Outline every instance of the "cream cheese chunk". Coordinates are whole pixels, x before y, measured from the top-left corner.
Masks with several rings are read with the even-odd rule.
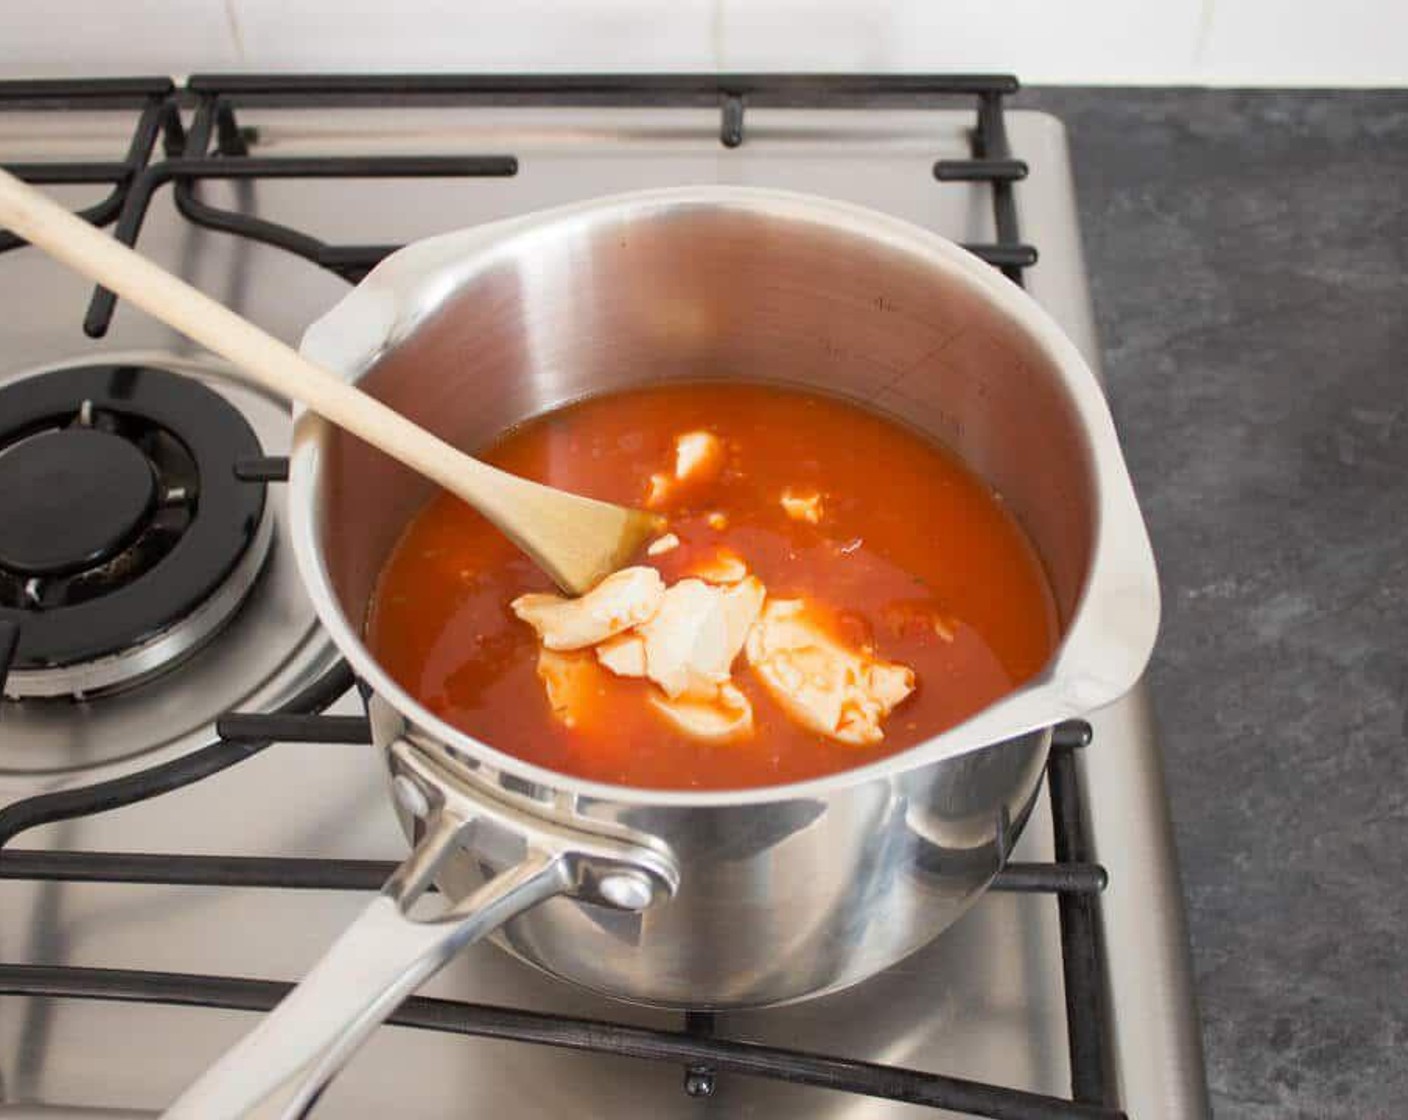
[[[597,658],[602,665],[619,676],[642,677],[646,674],[645,642],[642,636],[633,632],[618,635],[599,644],[596,648]]]
[[[711,555],[700,560],[693,562],[687,570],[686,574],[714,584],[735,584],[741,582],[748,574],[747,566],[737,554],[727,549],[720,549]]]
[[[671,532],[658,537],[647,546],[646,555],[652,557],[666,553],[680,546],[680,540],[678,536]]]
[[[658,472],[650,474],[645,504],[648,508],[654,509],[663,505],[670,496],[672,484],[672,477],[666,474]]]
[[[718,475],[722,470],[724,459],[724,446],[717,436],[707,431],[691,431],[678,436],[676,442],[675,478],[681,481],[703,481]]]
[[[766,595],[765,587],[757,577],[746,576],[735,583],[723,589],[722,594],[730,654],[730,665],[745,645],[746,639],[762,610]]]
[[[741,737],[751,733],[754,727],[752,706],[747,697],[733,683],[723,683],[712,701],[685,698],[673,699],[655,694],[650,695],[650,703],[681,731],[697,739],[719,741]]]
[[[844,647],[807,616],[806,603],[801,600],[769,600],[748,634],[746,645],[750,665],[777,702],[796,722],[836,740],[855,745],[872,745],[883,740],[882,720],[914,690],[914,673],[908,667],[883,661]]]
[[[722,549],[691,564],[690,574],[667,589],[655,568],[640,566],[619,571],[577,600],[540,592],[519,596],[511,605],[517,616],[535,629],[541,642],[537,666],[554,718],[569,727],[581,727],[604,696],[604,672],[651,681],[645,700],[680,732],[700,740],[721,742],[744,738],[756,731],[753,704],[732,679],[733,665],[742,651],[759,679],[790,720],[839,742],[861,746],[883,741],[882,721],[915,690],[913,670],[875,657],[869,649],[852,650],[830,634],[805,599],[769,600],[764,585],[735,553]]]
[[[723,469],[726,456],[724,443],[714,434],[703,429],[679,434],[675,440],[675,461],[672,473],[657,472],[650,475],[645,503],[650,508],[658,508],[669,501],[681,485],[706,483],[718,477]]]
[[[551,593],[530,593],[519,596],[510,604],[514,613],[536,630],[544,648],[561,651],[582,649],[599,643],[645,621],[655,615],[665,595],[664,583],[658,571],[645,565],[623,569],[606,578],[585,595],[571,600]]]
[[[823,515],[822,496],[814,490],[801,491],[788,488],[780,494],[779,502],[789,518],[811,524],[819,524]]]
[[[760,581],[750,577],[729,588],[719,588],[697,579],[683,579],[667,590],[656,614],[636,629],[644,643],[645,675],[658,684],[669,698],[687,697],[709,700],[717,694],[720,685],[729,679],[731,668],[762,605],[765,592]]]
[[[591,709],[593,699],[600,685],[600,674],[588,655],[577,653],[563,653],[542,647],[539,652],[536,670],[539,679],[543,682],[553,717],[569,728],[577,727]]]

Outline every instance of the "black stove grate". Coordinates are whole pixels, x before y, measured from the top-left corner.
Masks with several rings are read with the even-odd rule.
[[[890,102],[920,107],[968,98],[976,105],[971,159],[935,161],[933,173],[938,182],[977,181],[992,183],[996,241],[965,246],[1020,284],[1023,270],[1037,262],[1037,249],[1020,239],[1012,183],[1026,176],[1027,166],[1009,152],[1003,118],[1003,99],[1019,89],[1012,77],[983,75],[623,75],[358,75],[193,76],[179,92],[165,79],[0,82],[0,109],[138,108],[140,115],[124,160],[10,165],[11,171],[33,183],[113,183],[111,195],[81,213],[99,226],[116,222],[114,237],[134,246],[153,196],[163,185],[172,184],[177,209],[194,224],[282,248],[356,283],[398,245],[334,245],[279,223],[211,205],[197,196],[197,183],[206,180],[513,177],[519,164],[512,154],[363,157],[269,157],[256,155],[258,134],[238,124],[240,106],[304,107],[444,105],[504,105],[719,107],[721,145],[733,149],[746,142],[746,108],[818,106],[861,109]],[[82,324],[91,338],[105,335],[116,305],[115,294],[98,287]],[[0,253],[24,244],[11,234],[0,233]],[[162,135],[164,158],[152,160],[157,134]],[[193,106],[189,130],[183,127],[181,109]]]
[[[125,158],[106,162],[9,165],[30,182],[110,184],[111,194],[80,212],[97,226],[116,222],[115,237],[134,245],[155,190],[170,182],[179,211],[194,224],[283,248],[355,282],[397,246],[327,244],[299,230],[210,205],[198,198],[196,184],[205,179],[467,177],[514,176],[519,166],[512,154],[334,158],[259,157],[257,134],[238,123],[240,106],[564,105],[717,106],[723,147],[744,145],[749,106],[866,107],[894,102],[913,107],[968,99],[975,107],[971,159],[935,161],[936,181],[990,183],[996,241],[967,247],[1019,284],[1038,251],[1021,240],[1013,185],[1028,173],[1008,147],[1002,107],[1018,84],[1008,76],[817,75],[195,76],[179,91],[166,79],[0,83],[0,109],[114,109],[138,113]],[[907,1069],[718,1038],[712,1014],[689,1014],[679,1031],[663,1031],[478,1004],[412,997],[389,1020],[405,1026],[679,1063],[686,1093],[707,1096],[721,1073],[744,1074],[1008,1120],[1112,1120],[1122,1116],[1111,1081],[1099,898],[1108,876],[1090,857],[1074,754],[1090,742],[1090,726],[1076,721],[1057,727],[1048,772],[1057,860],[1049,864],[1006,863],[993,889],[1054,894],[1059,906],[1073,1096],[1063,1099]],[[138,803],[204,779],[283,741],[358,743],[370,738],[365,719],[319,714],[355,683],[348,667],[339,664],[275,714],[231,713],[219,721],[214,741],[182,758],[96,785],[34,796],[0,809],[0,879],[374,891],[393,867],[382,862],[7,849],[10,840],[33,827]],[[273,981],[165,973],[0,963],[0,994],[268,1010],[289,988]],[[285,458],[246,458],[234,464],[235,477],[256,484],[286,479]],[[94,338],[105,333],[116,301],[100,288],[90,303],[83,329]],[[14,646],[12,627],[0,619],[0,682]],[[24,243],[0,233],[0,253]]]
[[[107,161],[55,161],[5,165],[8,171],[27,182],[44,185],[79,184],[109,185],[112,189],[102,200],[81,210],[79,215],[101,227],[117,219],[138,176],[150,163],[159,136],[166,156],[178,156],[185,145],[185,135],[170,78],[134,79],[41,80],[0,82],[0,110],[19,109],[38,111],[119,111],[138,114],[127,151],[122,159]],[[26,244],[8,231],[0,230],[0,253]]]
[[[1007,1120],[1119,1120],[1123,1115],[1106,1083],[1105,1015],[1097,901],[1108,879],[1102,866],[1074,858],[1084,842],[1078,808],[1073,812],[1074,752],[1090,744],[1090,725],[1074,720],[1056,728],[1048,774],[1058,861],[1048,864],[1007,863],[992,889],[1054,894],[1060,907],[1073,1092],[1070,1100],[921,1071],[715,1037],[713,1014],[688,1013],[683,1030],[667,1031],[462,1001],[411,997],[387,1021],[397,1025],[682,1064],[684,1092],[697,1096],[712,1095],[719,1074],[741,1074]],[[366,744],[371,736],[366,719],[316,714],[355,683],[341,663],[276,714],[230,714],[219,721],[220,739],[181,759],[99,785],[30,797],[0,811],[0,879],[319,890],[379,890],[396,865],[383,861],[4,849],[15,836],[37,825],[101,812],[160,796],[250,758],[278,741]],[[150,971],[0,964],[0,995],[87,999],[267,1011],[286,995],[291,985],[273,981]]]
[[[495,1006],[411,996],[386,1021],[395,1025],[685,1065],[685,1091],[698,1096],[710,1095],[719,1072],[752,1076],[1004,1120],[1122,1120],[1125,1114],[1117,1110],[915,1070],[713,1037],[705,1025],[710,1016],[694,1016],[699,1021],[679,1032]],[[292,989],[290,984],[274,981],[109,969],[53,968],[42,966],[0,966],[0,990],[3,994],[153,1003],[266,1012]]]

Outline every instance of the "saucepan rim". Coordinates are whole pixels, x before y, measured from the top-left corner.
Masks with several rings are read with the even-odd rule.
[[[977,293],[1029,338],[1059,370],[1088,442],[1096,494],[1095,534],[1083,590],[1062,639],[1042,673],[960,724],[904,750],[844,771],[792,783],[735,790],[663,790],[590,781],[528,763],[448,724],[420,704],[381,667],[341,608],[319,546],[316,519],[319,453],[331,426],[308,410],[298,409],[290,465],[289,500],[295,556],[313,606],[336,645],[364,683],[418,731],[514,780],[587,799],[660,807],[703,808],[830,798],[839,790],[905,774],[934,763],[1031,733],[1110,702],[1133,686],[1147,663],[1159,621],[1159,592],[1153,555],[1102,389],[1085,360],[1063,331],[1031,297],[973,254],[931,231],[872,210],[823,197],[758,188],[706,185],[609,196],[422,240],[391,255],[304,333],[303,353],[354,382],[415,326],[402,313],[417,302],[404,293],[433,290],[442,299],[480,272],[523,248],[525,238],[562,234],[611,210],[641,215],[656,209],[727,208],[784,219],[822,222],[909,254]]]

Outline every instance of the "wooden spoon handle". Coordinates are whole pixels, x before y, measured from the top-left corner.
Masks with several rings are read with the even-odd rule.
[[[147,311],[152,316],[227,359],[248,378],[285,397],[303,402],[310,409],[471,502],[492,517],[504,498],[498,484],[507,476],[459,451],[345,381],[136,252],[77,217],[39,191],[0,169],[0,223],[71,267]]]

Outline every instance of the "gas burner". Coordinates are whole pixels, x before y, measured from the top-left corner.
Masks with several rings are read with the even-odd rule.
[[[218,393],[189,378],[144,365],[103,365],[48,371],[0,388],[0,618],[18,623],[21,639],[4,689],[10,697],[83,696],[133,683],[175,663],[220,629],[243,600],[263,564],[272,535],[263,485],[239,481],[232,470],[237,459],[261,455],[259,440],[241,413]]]

